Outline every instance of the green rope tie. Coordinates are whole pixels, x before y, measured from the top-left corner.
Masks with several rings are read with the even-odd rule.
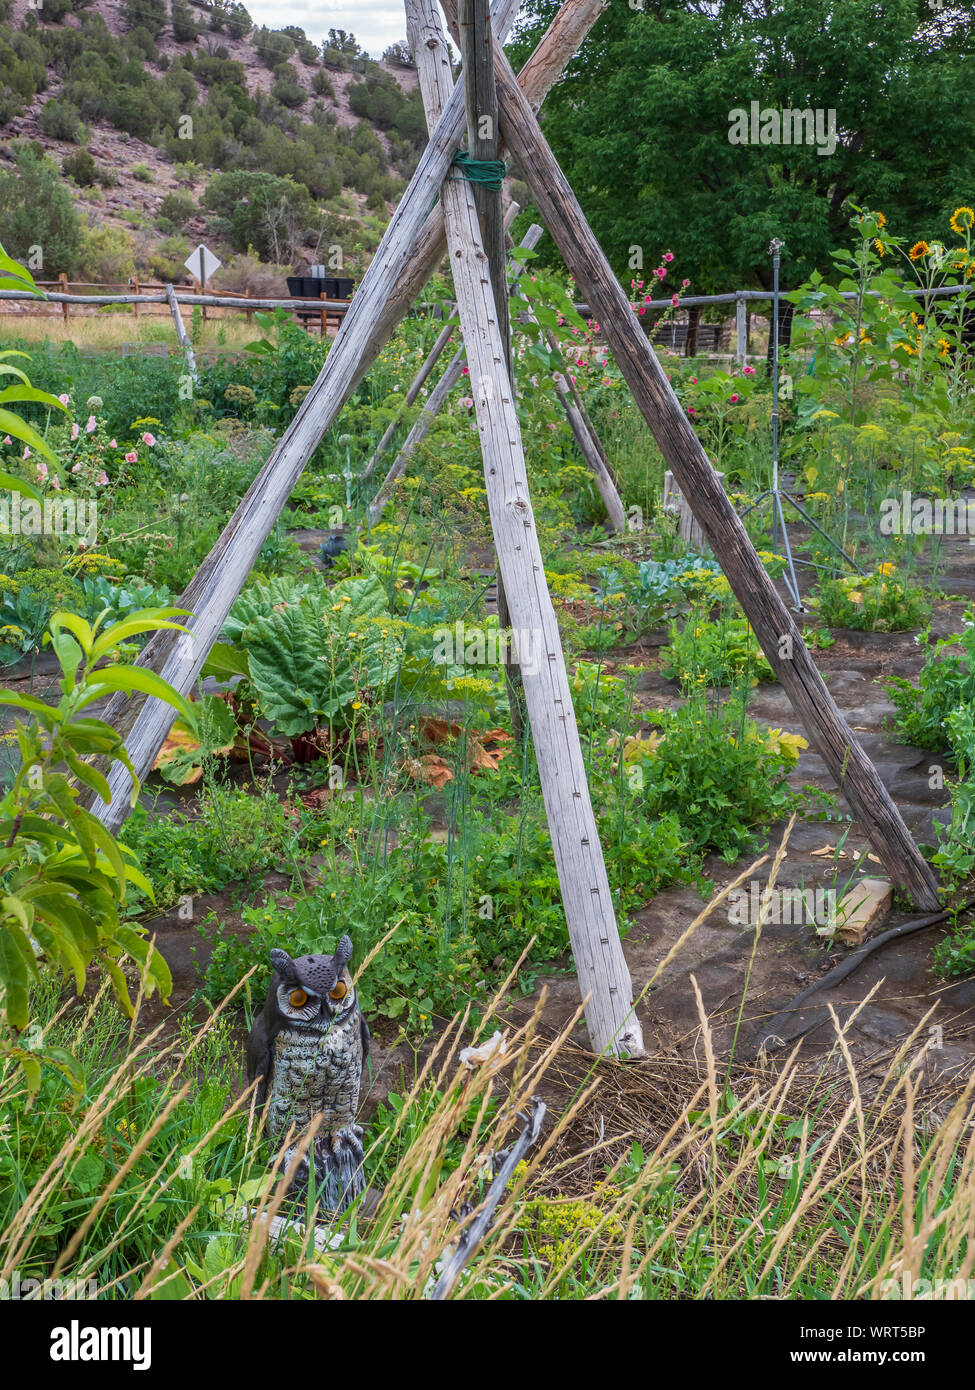
[[[465,151],[459,151],[451,163],[459,168],[463,179],[496,192],[501,192],[508,165],[502,160],[476,160]],[[462,181],[459,179],[451,179],[451,181]]]

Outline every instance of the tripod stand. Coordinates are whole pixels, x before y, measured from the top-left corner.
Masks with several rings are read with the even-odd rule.
[[[795,497],[780,487],[778,435],[779,416],[778,405],[779,369],[779,294],[780,254],[785,243],[774,237],[769,248],[773,261],[773,300],[772,321],[773,343],[772,368],[772,472],[771,485],[740,513],[742,519],[769,498],[772,503],[772,550],[776,552],[778,534],[781,527],[783,549],[787,563],[787,572],[784,579],[795,612],[803,612],[795,566],[800,563],[818,569],[828,568],[811,561],[794,559],[787,529],[782,501],[788,502],[829,544],[858,574],[863,572],[845,549],[814,520]]]

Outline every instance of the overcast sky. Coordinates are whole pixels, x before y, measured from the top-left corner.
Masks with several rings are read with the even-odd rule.
[[[248,10],[255,22],[273,28],[280,28],[285,25],[297,25],[303,28],[312,42],[319,42],[326,37],[330,28],[341,29],[354,33],[359,42],[373,58],[378,58],[391,43],[406,37],[405,13],[401,0],[302,0],[291,0],[286,7],[270,3],[255,3],[245,0]]]

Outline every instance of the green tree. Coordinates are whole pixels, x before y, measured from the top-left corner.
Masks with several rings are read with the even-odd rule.
[[[801,4],[770,5],[764,0],[642,0],[642,10],[619,1],[610,5],[544,105],[543,124],[548,138],[610,260],[625,283],[645,277],[666,249],[675,253],[664,287],[688,277],[699,294],[771,285],[770,239],[784,238],[783,279],[785,286],[800,284],[814,269],[830,273],[829,250],[846,238],[850,200],[882,209],[890,222],[924,235],[975,192],[975,146],[967,136],[975,124],[975,84],[971,79],[975,26],[972,6],[948,0],[936,10],[924,0],[802,0]],[[828,144],[734,144],[729,138],[735,109],[750,113],[753,100],[762,109],[820,112],[836,112],[836,145],[832,153],[820,152]],[[526,56],[558,8],[556,0],[528,0],[515,56]]]
[[[129,30],[144,26],[154,38],[158,38],[166,27],[168,18],[166,0],[124,0],[121,10],[121,17]]]
[[[260,171],[233,170],[216,175],[210,182],[201,201],[203,207],[217,215],[217,230],[227,232],[236,250],[245,251],[252,245],[265,260],[282,263],[292,260],[307,236],[314,231],[321,217],[305,186],[289,178],[284,178]]]
[[[3,230],[4,243],[11,255],[25,262],[46,280],[64,272],[70,277],[76,273],[82,248],[83,229],[70,192],[62,179],[58,164],[47,156],[37,143],[14,145],[15,159],[13,170],[0,173],[0,226]]]

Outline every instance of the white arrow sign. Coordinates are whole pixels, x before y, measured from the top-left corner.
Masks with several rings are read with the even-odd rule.
[[[201,244],[188,256],[184,264],[190,273],[198,278],[202,287],[221,266],[222,262],[205,245]]]

